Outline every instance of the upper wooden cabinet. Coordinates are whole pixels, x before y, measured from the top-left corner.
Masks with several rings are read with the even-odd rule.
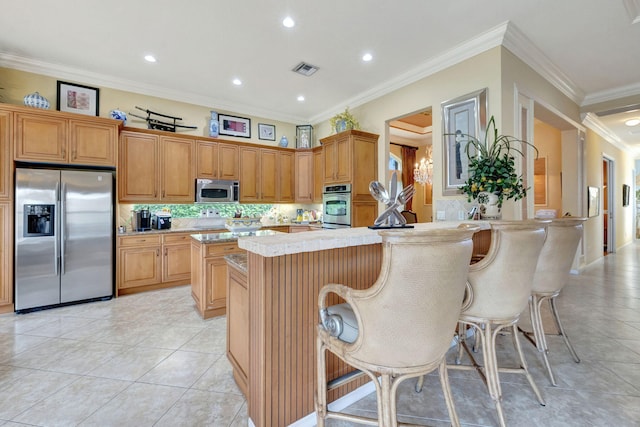
[[[12,171],[12,159],[11,150],[12,146],[11,142],[12,130],[12,113],[4,111],[0,111],[0,200],[10,199],[11,197],[13,185],[12,180],[13,176]]]
[[[14,160],[102,166],[116,167],[116,151],[119,122],[110,119],[96,118],[71,117],[67,114],[51,112],[20,111],[15,113]]]
[[[356,130],[349,130],[320,140],[324,153],[324,184],[339,183],[352,183],[352,201],[366,201],[370,202],[372,198],[369,192],[369,183],[377,178],[377,147],[378,135]]]
[[[313,149],[313,203],[322,203],[322,200],[324,188],[324,182],[323,178],[324,170],[324,155],[322,147],[317,147]]]
[[[314,153],[310,150],[305,150],[303,151],[297,151],[295,154],[296,165],[295,163],[295,203],[312,203],[314,195]]]
[[[240,202],[292,202],[294,198],[294,186],[293,175],[295,167],[294,151],[284,151],[265,148],[242,146],[240,150]]]
[[[120,136],[120,159],[118,171],[119,183],[119,200],[129,202],[193,202],[195,198],[195,154],[194,141],[190,139],[162,136],[132,131],[123,131]]]
[[[238,145],[200,140],[196,142],[197,150],[196,156],[197,158],[197,166],[196,177],[200,178],[220,180],[239,180],[239,164]]]

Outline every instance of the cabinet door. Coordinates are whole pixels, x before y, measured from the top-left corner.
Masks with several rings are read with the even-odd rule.
[[[208,258],[205,263],[206,275],[205,286],[207,286],[206,292],[205,305],[206,310],[221,308],[226,307],[227,268],[227,263],[223,256]]]
[[[2,267],[0,270],[0,312],[4,312],[11,309],[13,298],[13,285],[12,274],[13,268],[12,215],[12,202],[2,202],[0,205],[0,263],[2,263]],[[3,307],[7,307],[7,310],[3,310]]]
[[[230,144],[220,143],[218,145],[219,150],[218,159],[218,171],[219,179],[230,180],[239,180],[239,174],[238,146]]]
[[[179,244],[165,245],[163,248],[164,254],[162,282],[171,282],[181,280],[189,280],[191,276],[191,268],[190,264],[191,256],[191,243],[187,243],[183,244]]]
[[[308,152],[296,152],[295,157],[296,161],[295,168],[295,203],[311,203],[313,200],[314,185],[313,187],[314,169],[314,154],[310,151]]]
[[[104,124],[94,123],[87,121],[69,120],[70,144],[69,163],[87,165],[116,166],[116,150],[118,130],[117,124]]]
[[[372,197],[369,191],[369,186],[370,182],[377,179],[377,138],[366,137],[358,135],[353,135],[351,143],[352,163],[354,172],[352,179],[352,201],[371,201]],[[412,165],[407,165],[407,167],[412,167]]]
[[[350,141],[347,136],[336,141],[335,157],[335,170],[336,182],[346,182],[350,181],[352,175],[351,172],[351,154]]]
[[[3,111],[0,111],[0,199],[9,199],[11,195],[13,186],[12,181],[13,176],[12,171],[12,164],[13,160],[11,156],[12,119],[12,113]]]
[[[219,148],[217,143],[210,142],[198,141],[197,145],[196,162],[197,166],[196,177],[206,179],[218,179],[218,164]]]
[[[41,161],[59,163],[66,163],[67,159],[66,145],[67,135],[67,121],[64,119],[25,113],[15,113],[15,145],[14,154],[16,160],[35,161]]]
[[[193,140],[168,137],[161,137],[160,141],[162,150],[161,167],[161,200],[167,202],[194,202],[195,198],[195,152]]]
[[[277,172],[277,166],[278,162],[277,158],[278,154],[276,150],[260,149],[260,177],[259,181],[260,187],[260,200],[263,202],[273,202],[277,201],[277,181],[280,176]]]
[[[351,211],[352,215],[352,227],[365,227],[373,224],[377,216],[377,202],[353,202]]]
[[[234,268],[228,268],[228,280],[227,313],[227,355],[235,369],[234,376],[239,373],[241,381],[238,383],[246,397],[247,380],[249,369],[249,337],[250,333],[249,316],[249,294],[247,286],[247,276]]]
[[[324,183],[327,184],[331,183],[336,182],[336,167],[337,169],[336,160],[336,151],[337,147],[335,141],[328,141],[323,144],[324,160]]]
[[[324,154],[322,149],[314,149],[313,156],[313,203],[322,203],[322,194],[324,190],[324,178],[323,174],[324,170]]]
[[[119,276],[118,288],[123,289],[140,286],[156,284],[161,283],[161,259],[160,255],[161,249],[160,245],[126,248],[119,249],[120,277]]]
[[[276,167],[277,175],[277,201],[282,202],[294,202],[295,198],[295,182],[294,178],[295,170],[295,156],[294,152],[289,152],[277,151],[277,163]]]
[[[260,191],[258,179],[260,175],[260,149],[256,147],[240,147],[240,202],[256,202],[260,200]]]
[[[156,202],[160,200],[159,185],[159,159],[158,136],[125,131],[120,134],[118,179],[119,183],[119,201],[124,202]]]

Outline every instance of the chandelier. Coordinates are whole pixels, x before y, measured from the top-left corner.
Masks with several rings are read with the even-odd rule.
[[[432,184],[433,169],[432,150],[431,146],[426,147],[426,158],[423,157],[420,161],[420,164],[416,163],[413,173],[414,178],[414,182],[417,182],[421,184]]]

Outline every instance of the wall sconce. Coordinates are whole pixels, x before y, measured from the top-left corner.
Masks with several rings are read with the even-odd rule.
[[[421,184],[432,184],[433,169],[432,150],[431,145],[426,148],[426,158],[421,158],[419,165],[417,162],[415,165],[414,172],[413,170],[414,181]]]

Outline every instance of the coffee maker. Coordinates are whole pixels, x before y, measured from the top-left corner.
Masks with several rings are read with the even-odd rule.
[[[147,209],[140,209],[133,212],[134,231],[146,231],[151,230],[151,212]]]

